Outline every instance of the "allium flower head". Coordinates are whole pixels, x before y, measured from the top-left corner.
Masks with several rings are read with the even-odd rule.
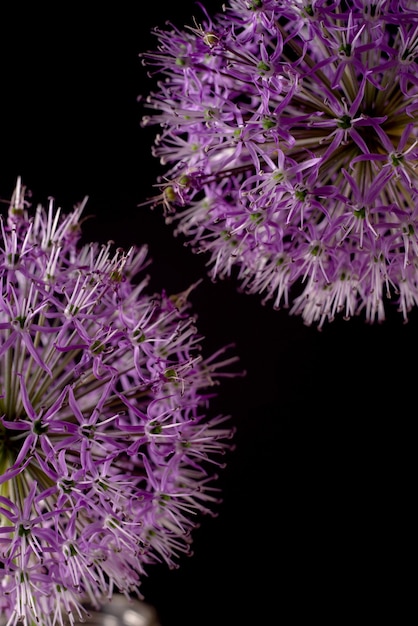
[[[83,602],[94,605],[117,590],[128,595],[137,592],[148,566],[159,561],[176,567],[180,556],[190,551],[191,533],[200,514],[209,513],[219,500],[213,483],[225,452],[231,448],[232,430],[224,427],[225,416],[204,417],[214,389],[223,371],[235,358],[225,358],[223,349],[205,360],[200,353],[201,340],[187,302],[187,292],[174,296],[146,293],[147,276],[140,277],[147,265],[147,247],[113,251],[112,245],[80,245],[80,225],[84,201],[66,216],[50,202],[47,209],[39,206],[32,212],[19,179],[8,214],[0,223],[0,619],[11,626],[16,624],[50,626],[84,618]]]
[[[230,0],[223,11],[210,18],[204,10],[204,21],[182,31],[169,24],[166,30],[154,30],[160,47],[141,56],[151,75],[163,77],[146,101],[152,112],[142,123],[161,125],[152,152],[167,166],[159,195],[150,202],[164,205],[167,222],[176,222],[175,233],[181,233],[197,252],[207,253],[212,278],[234,275],[244,291],[261,294],[276,307],[289,306],[291,313],[301,314],[306,324],[322,324],[340,314],[347,318],[362,312],[367,322],[384,321],[387,300],[393,298],[406,321],[411,308],[418,303],[418,177],[416,171],[418,152],[418,3],[407,0]]]

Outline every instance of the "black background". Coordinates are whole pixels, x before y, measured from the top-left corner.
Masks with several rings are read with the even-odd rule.
[[[233,341],[247,377],[224,381],[212,411],[230,414],[237,429],[236,447],[218,481],[224,495],[216,518],[203,518],[195,534],[193,557],[182,559],[179,570],[169,571],[163,566],[151,570],[141,588],[147,600],[158,609],[162,626],[226,626],[230,624],[298,624],[319,621],[337,624],[351,615],[358,619],[361,602],[366,602],[361,619],[376,618],[376,611],[386,611],[401,578],[405,602],[409,595],[405,567],[411,557],[411,529],[416,521],[413,506],[416,496],[415,430],[417,394],[417,350],[418,320],[415,312],[406,326],[394,309],[384,324],[369,326],[361,319],[334,322],[322,331],[305,327],[300,319],[262,305],[259,297],[240,294],[233,279],[213,284],[206,276],[205,258],[192,254],[164,223],[161,211],[137,206],[153,194],[160,167],[150,152],[156,128],[142,129],[139,124],[143,111],[136,97],[147,94],[152,86],[137,55],[157,45],[149,29],[170,19],[180,27],[201,15],[194,1],[156,3],[143,3],[58,3],[1,8],[0,66],[1,88],[0,142],[0,199],[8,201],[19,174],[35,200],[46,204],[50,195],[65,211],[89,195],[86,213],[97,216],[85,223],[85,240],[113,241],[123,247],[148,243],[153,261],[151,289],[179,292],[203,276],[205,281],[195,290],[192,300],[207,354]],[[222,4],[212,0],[205,5],[214,13]]]

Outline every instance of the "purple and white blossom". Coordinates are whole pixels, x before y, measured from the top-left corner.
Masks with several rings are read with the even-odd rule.
[[[289,307],[291,313],[300,314],[306,324],[320,327],[338,315],[348,318],[361,313],[367,322],[384,321],[388,302],[393,301],[405,320],[418,302],[418,7],[412,0],[231,0],[212,18],[200,4],[203,19],[182,30],[169,23],[165,29],[155,28],[159,48],[141,55],[152,79],[161,79],[145,101],[152,113],[143,117],[143,125],[160,125],[152,151],[164,167],[157,195],[148,202],[154,206],[163,205],[167,223],[175,223],[175,229],[194,250],[206,254],[212,279],[234,276],[243,291],[262,294],[263,302],[271,301],[275,308]]]
[[[147,294],[147,246],[122,251],[111,244],[80,245],[81,221],[85,200],[66,215],[51,202],[32,211],[19,178],[6,216],[0,216],[0,621],[8,626],[53,626],[85,619],[85,603],[96,606],[117,591],[127,595],[138,594],[141,581],[151,565],[163,561],[171,568],[179,566],[179,557],[190,552],[192,531],[202,515],[215,512],[220,492],[213,484],[232,446],[233,429],[226,426],[227,416],[206,416],[221,376],[234,376],[229,367],[237,358],[227,356],[228,347],[204,358],[195,319],[189,310],[188,296],[193,287],[178,295]]]

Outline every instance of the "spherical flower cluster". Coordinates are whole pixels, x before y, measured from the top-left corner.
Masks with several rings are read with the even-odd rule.
[[[418,3],[406,0],[232,0],[213,19],[203,10],[203,21],[183,31],[169,24],[166,30],[155,29],[159,47],[142,55],[151,77],[162,76],[145,104],[153,111],[143,118],[143,124],[159,124],[161,128],[152,150],[166,167],[160,193],[149,202],[164,205],[167,222],[175,222],[176,229],[197,252],[206,252],[212,278],[234,275],[241,288],[301,316],[306,324],[322,325],[339,315],[348,318],[361,313],[367,322],[384,321],[390,297],[407,321],[409,312],[418,302],[418,62]]]
[[[220,498],[213,482],[231,443],[232,429],[225,427],[226,416],[205,417],[214,389],[221,376],[233,376],[228,367],[236,358],[226,356],[227,347],[205,359],[201,353],[202,339],[188,310],[187,291],[176,296],[146,294],[147,276],[140,277],[148,263],[146,247],[113,251],[113,245],[80,245],[80,220],[85,201],[64,216],[51,199],[47,209],[39,205],[32,213],[19,179],[6,217],[0,219],[0,621],[8,626],[52,626],[84,619],[85,603],[95,606],[115,591],[139,595],[139,586],[148,566],[161,561],[176,567],[180,556],[190,552],[191,533],[200,515],[211,512]]]

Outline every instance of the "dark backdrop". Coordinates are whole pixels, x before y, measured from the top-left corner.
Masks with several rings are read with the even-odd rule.
[[[362,319],[336,322],[322,331],[305,327],[300,319],[261,305],[259,298],[239,294],[233,281],[213,284],[206,277],[192,298],[207,353],[233,341],[247,378],[224,381],[212,411],[230,414],[237,429],[236,448],[218,482],[224,494],[216,519],[204,518],[195,534],[193,557],[183,559],[177,572],[155,567],[141,586],[147,600],[157,608],[163,626],[226,626],[232,624],[300,624],[318,620],[334,624],[358,612],[362,598],[367,604],[361,618],[376,617],[376,607],[385,608],[410,556],[410,527],[415,521],[412,505],[416,497],[415,436],[418,320],[415,313],[407,326],[396,312],[381,326],[367,326]],[[86,212],[97,216],[85,224],[86,239],[113,240],[122,247],[148,242],[153,263],[151,288],[180,291],[205,274],[205,258],[193,256],[163,223],[161,212],[136,206],[152,194],[160,166],[150,155],[155,129],[140,129],[141,109],[136,97],[152,88],[137,55],[157,44],[149,29],[170,19],[181,26],[200,14],[192,0],[180,2],[136,3],[90,3],[20,4],[0,9],[1,33],[0,198],[8,200],[18,175],[34,194],[34,201],[45,203],[50,195],[66,210],[89,195]],[[214,11],[222,4],[213,0],[205,5]],[[408,597],[408,577],[402,583]]]

